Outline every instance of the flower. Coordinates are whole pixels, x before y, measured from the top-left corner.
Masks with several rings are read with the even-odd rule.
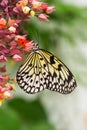
[[[0,82],[4,82],[2,81],[4,80],[2,75],[0,75]]]
[[[8,3],[8,0],[2,0],[0,4],[2,5],[0,6],[6,7]]]
[[[44,21],[48,21],[48,15],[44,14],[39,14],[38,16],[39,20]]]
[[[33,18],[35,15],[35,11],[31,10],[30,13],[30,14]]]
[[[42,3],[37,0],[32,0],[32,4],[33,8],[40,8],[41,4]]]
[[[24,6],[22,9],[24,14],[28,14],[30,10],[31,9],[27,6]]]
[[[0,72],[6,72],[6,65],[5,65],[1,67],[0,68]]]
[[[47,4],[46,3],[42,3],[41,5],[41,9],[44,11],[48,10],[47,9]]]
[[[0,107],[6,99],[11,98],[13,97],[11,93],[10,94],[11,89],[12,91],[14,87],[12,86],[14,85],[8,84],[7,87],[4,87],[0,86]]]
[[[7,58],[3,55],[1,55],[0,58],[0,62],[7,62]]]
[[[1,18],[0,21],[0,29],[2,29],[6,28],[6,20],[3,18]]]
[[[51,14],[53,12],[54,12],[55,7],[53,6],[48,6],[46,10],[46,13]]]
[[[15,33],[16,32],[16,28],[12,26],[11,25],[8,29],[11,33]]]
[[[9,52],[9,51],[5,45],[4,44],[0,44],[0,55],[4,55],[4,56],[8,54]]]
[[[3,78],[3,80],[4,81],[0,82],[0,86],[5,86],[5,85],[10,79],[10,74],[5,74],[0,76],[4,77]]]
[[[16,3],[16,7],[20,10],[22,10],[22,8],[26,6],[28,4],[28,0],[19,0],[17,4]]]
[[[34,48],[35,44],[34,45],[33,41],[31,41],[25,44],[25,48],[24,49],[23,48],[24,52],[28,52]]]
[[[23,38],[18,38],[18,41],[21,47],[23,47],[30,41]]]
[[[14,54],[16,55],[12,55],[14,56],[12,57],[14,61],[18,62],[22,61],[22,56],[18,55],[19,54]]]
[[[10,74],[6,74],[8,75],[0,75],[0,107],[4,101],[9,98],[12,98],[13,96],[10,91],[15,90],[14,84],[10,83],[9,82],[10,78]]]
[[[18,27],[18,25],[21,21],[22,20],[17,20],[11,19],[9,16],[7,23],[7,24],[10,28],[11,26]]]

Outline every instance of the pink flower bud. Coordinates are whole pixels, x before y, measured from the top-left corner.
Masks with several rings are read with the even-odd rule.
[[[3,55],[1,55],[0,58],[0,62],[7,62],[7,58]]]
[[[44,14],[39,14],[38,16],[39,20],[44,21],[48,21],[48,15]]]
[[[31,3],[32,5],[33,0],[28,0],[30,5]]]
[[[5,87],[0,86],[0,94],[4,94],[5,90]]]
[[[54,6],[48,6],[46,12],[49,14],[53,12],[55,8]]]
[[[22,57],[16,54],[12,57],[14,61],[19,62],[22,60]]]
[[[28,42],[25,46],[24,51],[27,52],[28,52],[34,48],[34,44],[33,41]]]

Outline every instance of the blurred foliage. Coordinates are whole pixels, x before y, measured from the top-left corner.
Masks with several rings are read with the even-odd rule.
[[[9,129],[14,130],[54,130],[54,127],[49,123],[48,122],[47,116],[43,107],[39,100],[40,99],[38,99],[34,101],[25,101],[24,99],[18,98],[14,98],[13,100],[8,102],[8,106],[9,107],[5,106],[1,108],[0,109],[0,130],[11,130]]]
[[[12,110],[11,108],[6,106],[7,107],[3,106],[5,107],[1,107],[0,110],[0,130],[20,130],[21,122],[20,123],[20,118],[17,114],[16,111]]]

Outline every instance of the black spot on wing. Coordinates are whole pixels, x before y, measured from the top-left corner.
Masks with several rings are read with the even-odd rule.
[[[53,77],[57,77],[57,75],[54,71],[53,76]]]
[[[50,55],[50,64],[55,64],[54,58],[53,54],[51,57]]]
[[[58,67],[58,71],[61,71],[62,65],[63,64],[59,64]]]
[[[46,64],[43,64],[44,68],[46,67]]]
[[[29,67],[32,67],[32,64],[30,62]]]
[[[41,60],[43,60],[42,56],[40,59]]]

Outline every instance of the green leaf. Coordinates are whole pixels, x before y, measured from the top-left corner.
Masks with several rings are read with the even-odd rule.
[[[16,111],[19,115],[21,118],[22,119],[29,123],[34,123],[38,122],[42,120],[47,120],[47,117],[44,109],[39,100],[36,100],[32,102],[33,101],[27,101],[23,99],[19,98],[15,98],[17,99],[14,99],[8,103],[10,107]]]
[[[0,130],[20,130],[20,119],[16,112],[15,111],[10,109],[11,108],[7,107],[2,108],[1,106],[0,111]]]
[[[19,98],[17,98],[12,100],[8,103],[8,107],[9,106],[18,113],[18,114],[21,119],[21,126],[23,130],[54,130],[53,126],[48,122],[47,116],[45,111],[44,108],[40,102],[40,101],[39,99],[32,101],[27,101],[23,99]]]
[[[42,122],[35,124],[30,127],[31,129],[29,130],[55,130],[53,126],[46,122]]]

